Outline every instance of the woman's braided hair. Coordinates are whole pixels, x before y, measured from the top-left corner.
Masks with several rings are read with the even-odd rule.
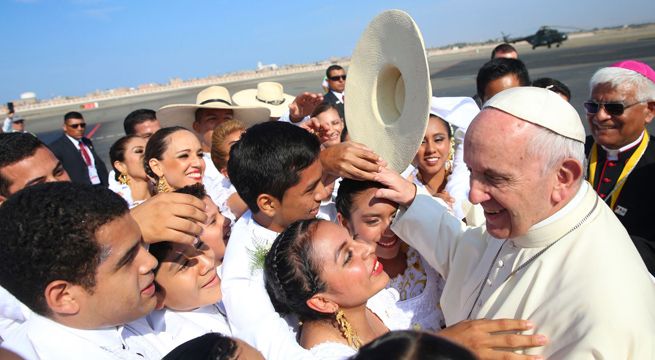
[[[312,238],[320,222],[325,220],[312,219],[299,221],[292,224],[276,238],[265,260],[264,270],[266,289],[276,311],[280,313],[298,315],[301,320],[314,320],[326,318],[331,318],[333,314],[319,312],[312,309],[306,303],[313,295],[326,290],[326,284],[319,278],[319,266],[314,262],[313,255]]]

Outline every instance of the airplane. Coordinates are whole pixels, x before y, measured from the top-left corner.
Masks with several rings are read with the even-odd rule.
[[[276,64],[262,64],[261,60],[260,62],[259,60],[257,63],[257,71],[268,70],[276,70],[278,69],[278,65]]]
[[[562,43],[568,39],[567,34],[559,31],[551,27],[547,26],[542,26],[535,34],[523,37],[511,38],[510,39],[508,35],[502,34],[504,42],[509,43],[514,43],[522,41],[526,41],[532,45],[532,49],[541,46],[546,46],[550,49],[552,44],[556,44],[556,47],[559,47]]]

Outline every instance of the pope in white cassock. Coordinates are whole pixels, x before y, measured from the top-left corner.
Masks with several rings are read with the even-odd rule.
[[[464,159],[471,172],[470,201],[484,208],[486,226],[469,228],[449,214],[443,203],[426,194],[416,193],[415,186],[386,169],[377,176],[389,189],[379,189],[377,195],[399,203],[401,208],[392,226],[393,231],[421,253],[431,265],[447,279],[441,303],[448,326],[467,319],[504,318],[527,319],[536,325],[532,332],[544,334],[550,339],[548,345],[524,350],[524,354],[541,355],[548,359],[655,359],[655,289],[644,264],[623,226],[583,178],[585,132],[578,114],[571,105],[549,90],[527,87],[504,90],[488,101],[483,110],[473,121],[466,134]]]

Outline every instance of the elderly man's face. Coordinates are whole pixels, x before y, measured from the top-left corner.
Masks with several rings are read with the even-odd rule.
[[[596,142],[610,149],[618,149],[636,140],[643,132],[647,124],[650,123],[655,115],[655,104],[646,102],[634,104],[640,100],[637,96],[635,86],[627,84],[614,88],[608,83],[603,83],[595,86],[592,90],[590,100],[599,103],[622,103],[626,106],[633,104],[632,106],[627,107],[621,115],[612,115],[608,114],[604,107],[600,107],[596,114],[587,113],[587,118],[594,138]]]
[[[465,140],[465,147],[470,150],[464,153],[464,159],[471,172],[469,200],[474,204],[481,204],[484,210],[487,229],[491,235],[499,239],[512,238],[525,234],[531,226],[548,217],[552,213],[551,194],[556,178],[555,172],[542,173],[543,160],[527,156],[528,140],[533,136],[536,126],[493,108],[487,108],[479,114],[468,129]]]

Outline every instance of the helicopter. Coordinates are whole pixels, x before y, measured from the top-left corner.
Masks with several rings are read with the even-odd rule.
[[[535,34],[523,37],[511,38],[503,33],[503,38],[504,42],[509,43],[514,43],[522,41],[526,41],[532,45],[532,50],[540,46],[546,46],[550,49],[552,44],[556,44],[556,47],[559,47],[562,43],[568,39],[568,37],[566,33],[558,31],[552,27],[546,26],[542,26]]]

